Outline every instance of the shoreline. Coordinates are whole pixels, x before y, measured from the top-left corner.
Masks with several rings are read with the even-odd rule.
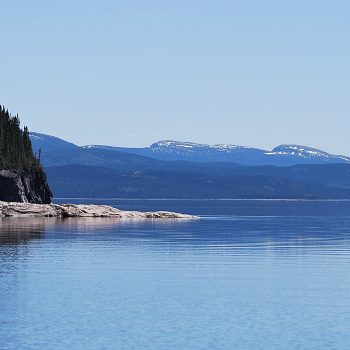
[[[134,211],[124,211],[110,206],[104,205],[67,204],[38,204],[14,202],[6,202],[0,201],[0,217],[54,217],[58,218],[81,217],[97,217],[101,218],[106,217],[112,218],[127,219],[198,219],[197,216],[173,212],[167,211],[146,212]]]
[[[296,198],[110,198],[98,197],[94,198],[86,197],[57,197],[53,199],[60,200],[81,200],[108,201],[117,201],[115,200],[122,201],[292,201],[315,202],[350,202],[350,198],[338,199],[334,198],[324,199],[318,199]]]

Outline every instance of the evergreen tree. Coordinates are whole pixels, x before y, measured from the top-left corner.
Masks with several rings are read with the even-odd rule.
[[[30,139],[28,129],[25,125],[23,131],[20,127],[20,121],[18,115],[12,116],[4,106],[0,106],[0,169],[17,170],[37,170],[41,169],[39,160],[34,156]]]

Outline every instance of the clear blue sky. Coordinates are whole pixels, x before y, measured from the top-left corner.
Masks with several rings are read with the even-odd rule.
[[[80,144],[105,144],[129,146],[144,146],[161,139],[171,139],[212,143],[230,143],[269,148],[282,143],[296,143],[319,147],[332,152],[350,154],[350,1],[269,1],[225,1],[221,0],[131,1],[71,1],[20,1],[12,0],[1,3],[0,39],[1,51],[0,103],[18,113],[31,130],[55,135]]]

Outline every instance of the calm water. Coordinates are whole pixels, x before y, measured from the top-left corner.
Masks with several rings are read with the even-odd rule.
[[[203,215],[198,221],[122,221],[114,219],[1,219],[0,225],[0,349],[153,349],[157,350],[208,349],[350,349],[350,202],[206,201],[101,201],[96,202],[112,204],[124,209],[169,209]]]

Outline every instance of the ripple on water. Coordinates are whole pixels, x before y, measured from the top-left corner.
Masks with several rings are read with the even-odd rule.
[[[350,342],[348,327],[350,323],[350,273],[350,217],[344,214],[350,208],[350,204],[336,204],[340,214],[335,216],[333,204],[317,204],[315,208],[302,202],[284,204],[262,203],[226,203],[226,215],[209,215],[208,209],[217,214],[215,204],[192,204],[193,214],[203,214],[203,219],[194,221],[129,221],[110,219],[23,219],[0,220],[0,329],[1,349],[60,349],[70,347],[76,349],[246,349],[348,349]],[[144,203],[146,210],[159,209],[175,209],[181,204],[172,202],[173,208],[150,208]],[[285,215],[288,208],[303,215]]]

